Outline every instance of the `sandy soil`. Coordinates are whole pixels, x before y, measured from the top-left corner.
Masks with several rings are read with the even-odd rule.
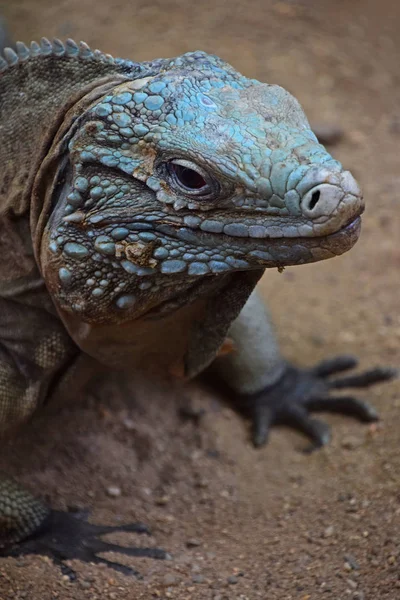
[[[121,542],[157,545],[172,553],[172,561],[120,558],[143,574],[140,581],[100,567],[73,561],[79,579],[71,583],[56,567],[41,557],[0,560],[0,600],[26,598],[38,600],[153,598],[235,600],[309,600],[322,599],[395,600],[400,598],[400,451],[400,386],[398,382],[368,391],[367,397],[379,408],[383,421],[379,427],[368,427],[342,417],[325,417],[334,427],[333,441],[327,449],[309,456],[298,451],[306,444],[301,436],[284,428],[274,430],[269,445],[258,452],[250,445],[247,424],[199,382],[193,382],[184,394],[206,412],[198,425],[180,420],[177,414],[181,391],[129,386],[131,391],[104,390],[101,399],[86,398],[60,415],[50,415],[35,423],[17,442],[2,449],[0,465],[57,507],[91,507],[93,521],[113,523],[143,520],[151,526],[154,535],[148,540],[124,533],[112,538]],[[399,364],[400,331],[399,294],[400,251],[398,241],[400,229],[399,190],[400,97],[399,52],[400,5],[394,0],[235,1],[117,0],[111,3],[104,0],[12,0],[1,9],[16,37],[25,41],[45,35],[81,39],[112,54],[139,60],[174,55],[197,48],[220,54],[247,75],[285,86],[299,98],[313,123],[340,126],[346,134],[332,152],[361,179],[368,204],[361,241],[348,255],[320,264],[267,273],[260,285],[275,317],[285,354],[304,366],[341,351],[359,354],[363,368],[377,364]],[[110,496],[109,487],[120,488],[120,496]]]

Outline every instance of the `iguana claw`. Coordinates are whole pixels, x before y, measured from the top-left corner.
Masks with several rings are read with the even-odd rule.
[[[286,424],[302,432],[313,442],[307,452],[322,447],[330,441],[330,427],[325,423],[311,417],[309,413],[323,411],[341,413],[353,416],[364,422],[372,422],[378,420],[379,416],[374,408],[364,401],[351,396],[330,396],[330,391],[339,389],[367,387],[376,383],[392,379],[398,375],[397,370],[390,368],[375,368],[356,375],[333,379],[329,379],[330,375],[354,368],[358,362],[353,356],[339,356],[319,363],[312,369],[300,369],[289,365],[281,378],[274,384],[256,393],[240,397],[250,411],[253,422],[253,444],[258,447],[264,445],[267,441],[270,427],[277,424]]]
[[[76,572],[64,562],[74,559],[97,564],[101,563],[126,575],[133,575],[140,578],[140,574],[135,569],[99,556],[100,553],[116,552],[121,555],[159,559],[165,559],[169,557],[165,551],[157,548],[135,547],[125,547],[102,540],[101,536],[115,532],[132,532],[142,534],[150,534],[149,529],[141,523],[137,523],[115,526],[104,526],[88,523],[85,519],[87,515],[74,516],[71,512],[51,511],[43,526],[32,536],[14,546],[0,551],[0,556],[11,556],[15,557],[33,554],[48,556],[55,564],[59,566],[63,574],[68,575],[71,580],[76,579]]]

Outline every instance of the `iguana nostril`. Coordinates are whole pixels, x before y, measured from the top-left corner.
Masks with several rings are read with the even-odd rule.
[[[320,190],[316,190],[318,191],[313,192],[309,205],[309,209],[312,210],[314,209],[320,198],[320,194],[321,194]]]
[[[309,190],[304,196],[301,202],[301,206],[304,216],[313,219],[330,216],[337,208],[345,194],[341,186],[323,183]]]

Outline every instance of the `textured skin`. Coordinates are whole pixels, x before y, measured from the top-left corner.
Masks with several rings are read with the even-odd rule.
[[[217,360],[220,373],[236,392],[254,394],[280,379],[286,368],[262,306],[252,291],[265,268],[308,263],[336,256],[350,249],[358,238],[363,201],[356,181],[317,141],[298,102],[282,88],[247,79],[217,57],[198,52],[141,64],[112,58],[86,46],[43,40],[40,46],[16,44],[17,54],[8,49],[0,63],[1,147],[0,216],[0,432],[10,432],[50,398],[62,395],[62,387],[76,389],[88,374],[78,375],[81,358],[89,356],[109,366],[191,378],[212,363],[229,330],[238,350],[235,356]],[[38,524],[34,518],[27,529],[25,520],[13,518],[13,525],[3,519],[4,542],[19,540]],[[0,493],[0,514],[9,501],[9,484]],[[182,184],[194,173],[197,183],[189,189]]]
[[[44,503],[38,500],[11,479],[3,476],[0,479],[0,528],[2,535],[1,539],[2,545],[9,545],[18,540],[27,537],[40,527],[42,523],[50,514],[50,509],[44,505]],[[18,525],[16,529],[16,522]]]

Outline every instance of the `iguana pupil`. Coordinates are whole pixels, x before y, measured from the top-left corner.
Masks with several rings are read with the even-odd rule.
[[[171,168],[175,178],[180,184],[184,188],[191,190],[200,190],[204,188],[208,185],[203,176],[199,173],[193,169],[188,168],[181,165],[172,163]]]

